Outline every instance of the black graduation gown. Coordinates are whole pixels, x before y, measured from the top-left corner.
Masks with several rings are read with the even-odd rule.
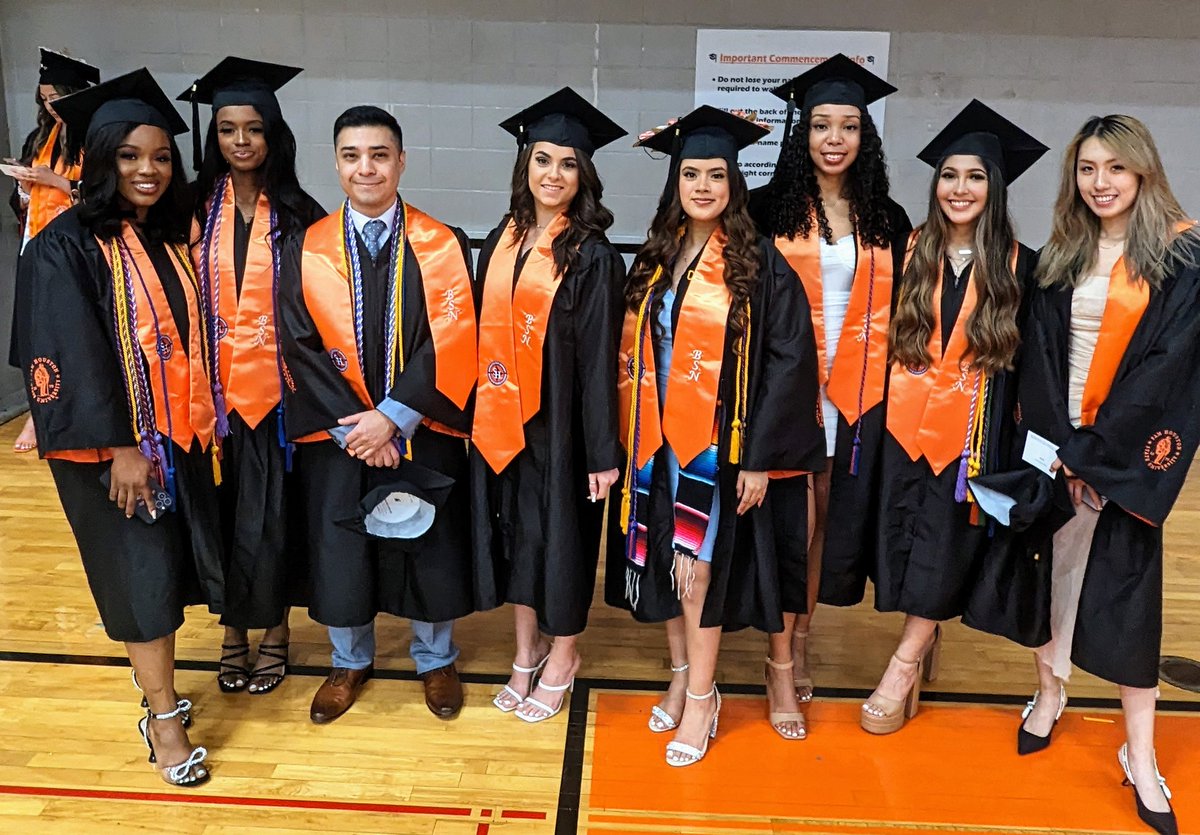
[[[936,477],[923,456],[914,462],[890,433],[885,433],[882,448],[875,561],[867,569],[875,588],[875,608],[882,612],[895,611],[939,621],[962,616],[989,546],[991,523],[971,524],[971,504],[954,501],[959,464],[954,460]],[[984,472],[995,472],[1010,469],[1016,386],[1013,372],[1002,372],[991,377],[992,395],[988,415],[989,429]],[[966,287],[966,272],[956,291],[948,266],[945,272],[941,313],[944,345],[959,314]],[[1021,245],[1015,275],[1023,288],[1030,286],[1036,262],[1034,252]]]
[[[562,277],[548,316],[543,350],[541,408],[524,426],[525,446],[500,474],[495,474],[477,449],[471,452],[473,530],[477,580],[486,608],[512,602],[535,609],[541,632],[559,637],[583,632],[594,591],[603,521],[603,504],[589,501],[588,473],[608,471],[620,465],[616,381],[613,374],[618,350],[625,268],[622,257],[604,237],[593,236],[581,244],[577,264]],[[489,260],[505,228],[507,217],[486,239],[479,256],[477,296],[483,298]]]
[[[392,470],[369,467],[340,449],[333,440],[298,444],[294,457],[294,495],[290,497],[292,546],[309,554],[309,614],[320,623],[336,627],[362,626],[382,612],[435,623],[465,616],[477,609],[472,583],[469,530],[462,522],[470,510],[465,441],[420,425],[409,443],[413,462],[456,480],[428,533],[414,539],[377,539],[355,532],[339,523],[361,516],[358,503],[371,488],[387,482]],[[402,331],[405,366],[390,392],[385,391],[385,311],[389,247],[385,243],[375,263],[358,237],[363,282],[365,381],[374,404],[387,395],[431,419],[463,433],[469,431],[469,416],[435,388],[435,356],[419,265],[410,245],[405,246]],[[284,391],[287,434],[291,440],[337,426],[338,419],[367,409],[331,362],[304,299],[300,270],[303,234],[288,242],[284,250],[279,298],[283,355],[296,389]],[[462,230],[451,227],[460,243],[469,269],[468,241]]]
[[[304,604],[306,561],[304,551],[287,547],[289,512],[286,483],[292,479],[286,472],[286,454],[279,442],[280,430],[277,415],[273,410],[252,430],[235,410],[229,414],[229,434],[222,440],[222,483],[217,487],[221,505],[222,535],[227,557],[225,576],[226,604],[220,623],[242,629],[270,628],[281,623],[287,606]],[[236,290],[240,294],[250,240],[251,224],[243,223],[239,212],[235,212],[233,252]],[[302,229],[326,215],[322,207],[305,193],[304,213],[296,221]]]
[[[873,564],[878,537],[879,460],[885,428],[885,408],[888,378],[885,374],[883,401],[863,414],[859,422],[851,426],[839,412],[835,449],[830,466],[830,493],[818,601],[826,605],[849,606],[861,602],[865,596],[866,572],[862,567]],[[893,308],[904,266],[906,248],[912,225],[904,209],[889,197],[885,206],[893,231],[890,241],[893,280],[891,301]],[[781,533],[788,532],[787,540],[807,539],[807,531],[800,532],[793,509],[802,503],[807,506],[807,478],[778,486],[775,504]],[[750,210],[762,234],[771,234],[770,214],[774,204],[776,184],[770,183],[751,191]],[[857,474],[850,474],[856,431],[860,440]],[[789,611],[807,613],[807,596],[798,608]],[[784,490],[791,494],[784,499]]]
[[[796,274],[770,241],[760,237],[761,275],[750,296],[751,318],[748,413],[740,466],[728,464],[731,428],[727,412],[721,415],[718,445],[719,522],[714,544],[709,587],[702,612],[702,627],[721,626],[731,630],[751,626],[768,633],[783,630],[783,612],[805,609],[807,566],[807,508],[804,476],[771,480],[762,506],[738,517],[736,487],[739,471],[814,471],[825,463],[825,439],[816,417],[819,400],[816,346],[807,299]],[[625,537],[621,534],[620,501],[610,501],[604,600],[610,605],[629,610],[641,622],[661,622],[683,613],[672,582],[674,514],[664,452],[656,456],[647,520],[647,562],[640,580],[637,607],[632,608],[625,589]],[[737,339],[727,329],[718,394],[720,404],[735,403]],[[688,285],[686,277],[679,283],[674,314],[676,318]]]
[[[1031,430],[1055,443],[1065,465],[1109,500],[1099,517],[1085,572],[1073,642],[1072,661],[1085,671],[1121,685],[1148,689],[1157,685],[1162,625],[1162,528],[1182,487],[1200,439],[1200,268],[1176,266],[1159,289],[1151,287],[1148,305],[1122,358],[1111,389],[1093,424],[1074,429],[1067,416],[1071,288],[1038,289],[1032,295],[1021,364],[1018,396],[1021,436]],[[996,605],[994,597],[980,596],[965,619],[971,626],[1011,637],[1027,636],[1026,645],[1037,646],[1049,640],[1052,539],[1047,535],[1033,547],[1023,542],[993,556],[1002,569],[1023,582],[1023,596],[1043,602],[1017,611],[1024,622],[1013,623],[1014,612]],[[1200,257],[1200,242],[1183,242],[1194,260]],[[1036,549],[1042,558],[1030,567],[1029,560]]]
[[[21,154],[18,160],[21,165],[30,166],[38,150],[35,144],[38,132],[36,128],[28,134],[23,143]],[[21,206],[18,183],[14,180],[9,199],[9,205],[17,219],[19,228],[24,228],[26,209]]]
[[[114,640],[144,642],[173,633],[183,622],[183,606],[206,602],[214,613],[223,610],[222,563],[217,504],[210,456],[195,443],[189,451],[173,445],[178,508],[151,526],[118,510],[99,480],[111,464],[50,460],[50,466],[65,513],[75,535],[89,583],[107,634]],[[30,367],[35,358],[47,358],[58,370],[60,387],[54,400],[31,403],[40,454],[71,450],[102,449],[135,445],[112,321],[112,277],[106,257],[92,234],[79,224],[77,208],[60,215],[29,244],[18,268],[16,354],[31,391]],[[162,245],[146,245],[186,349],[188,323],[186,297]]]

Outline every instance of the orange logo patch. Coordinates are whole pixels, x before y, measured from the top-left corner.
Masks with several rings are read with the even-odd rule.
[[[1182,453],[1183,445],[1180,435],[1172,430],[1164,429],[1156,432],[1151,435],[1146,443],[1143,454],[1146,465],[1149,469],[1157,471],[1165,471],[1175,464],[1179,459]]]
[[[57,366],[50,358],[38,357],[32,361],[30,368],[30,391],[34,401],[40,404],[45,404],[56,400],[59,396],[61,385],[61,376]]]

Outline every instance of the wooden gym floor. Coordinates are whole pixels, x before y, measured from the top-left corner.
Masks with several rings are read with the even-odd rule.
[[[506,677],[512,650],[511,615],[502,610],[471,616],[456,627],[467,705],[456,720],[442,723],[427,713],[407,652],[407,624],[381,617],[376,675],[350,713],[327,727],[308,722],[307,706],[330,663],[324,631],[299,611],[292,613],[291,675],[277,691],[264,697],[222,694],[213,682],[221,634],[215,616],[193,609],[178,636],[179,690],[196,703],[193,741],[209,747],[214,779],[196,791],[173,790],[152,771],[134,726],[140,714],[121,647],[105,638],[46,466],[35,457],[8,452],[21,421],[0,427],[0,831],[30,833],[432,833],[438,835],[521,833],[844,833],[1141,833],[1129,789],[1122,789],[1115,752],[1123,737],[1113,687],[1077,672],[1071,681],[1071,707],[1046,754],[1019,760],[1012,749],[1020,708],[1034,687],[1029,652],[953,623],[946,628],[941,679],[924,692],[922,712],[903,733],[873,738],[857,729],[858,702],[872,689],[893,648],[901,619],[876,614],[866,605],[847,610],[822,608],[815,622],[811,651],[819,698],[808,710],[810,739],[786,743],[767,726],[761,682],[765,640],[751,631],[725,637],[719,671],[725,702],[719,735],[704,764],[675,770],[662,763],[664,739],[644,727],[669,665],[662,632],[597,603],[580,647],[586,662],[567,710],[550,722],[530,727],[496,711],[489,702]],[[1167,526],[1165,653],[1200,658],[1200,483],[1191,483]],[[1200,832],[1200,696],[1163,685],[1158,760],[1176,793],[1175,803],[1184,831]]]

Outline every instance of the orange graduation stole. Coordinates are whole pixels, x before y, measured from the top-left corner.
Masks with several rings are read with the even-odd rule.
[[[569,227],[566,214],[558,214],[538,238],[523,264],[514,289],[513,277],[521,241],[515,237],[516,223],[510,219],[490,259],[486,277],[480,319],[477,396],[472,440],[494,472],[500,473],[525,446],[524,424],[540,410],[543,348],[550,310],[561,281],[553,257],[552,244]]]
[[[719,226],[707,241],[695,270],[690,273],[674,336],[673,359],[664,403],[660,414],[648,309],[649,291],[638,312],[626,311],[619,358],[618,386],[621,433],[635,469],[641,469],[667,439],[683,469],[712,444],[731,297],[724,281],[726,232]],[[635,379],[638,386],[636,416],[632,415]]]
[[[968,459],[982,447],[983,437],[977,430],[987,399],[987,376],[972,367],[965,327],[977,303],[974,273],[969,277],[964,299],[949,341],[942,351],[941,296],[944,264],[942,260],[933,294],[934,323],[929,343],[930,363],[926,368],[910,368],[894,362],[890,375],[886,423],[889,431],[914,461],[924,455],[934,474],[938,475],[960,455],[964,465],[959,477],[965,491]],[[905,264],[910,260],[919,233],[915,231],[910,238]],[[1017,249],[1015,243],[1011,265],[1015,271]],[[981,465],[976,453],[975,470]]]
[[[237,211],[234,188],[224,178],[212,199],[219,201],[219,213],[192,255],[213,309],[208,312],[215,327],[217,371],[226,415],[236,411],[253,430],[279,402],[281,394],[279,380],[275,317],[274,256],[272,244],[272,210],[266,191],[260,191],[250,232],[250,237],[240,295],[237,288],[234,264],[234,225]]]
[[[133,287],[137,310],[137,338],[148,367],[149,380],[155,403],[155,414],[158,431],[184,449],[189,449],[193,438],[205,447],[213,437],[215,418],[205,366],[204,332],[194,275],[182,249],[167,248],[168,255],[181,281],[188,307],[188,344],[184,352],[178,327],[174,321],[166,294],[140,239],[128,222],[122,225],[122,238],[134,266]],[[163,402],[165,388],[167,402]]]
[[[470,279],[458,240],[450,228],[414,207],[404,204],[404,228],[393,232],[404,235],[421,269],[421,279],[436,356],[436,388],[459,406],[464,405],[475,380],[475,322]],[[373,407],[357,349],[356,312],[345,238],[345,204],[340,211],[315,222],[305,234],[301,265],[304,302],[318,329],[331,360],[364,406]],[[403,368],[403,350],[394,360]],[[318,440],[311,436],[302,440]],[[402,249],[397,257],[402,260]]]
[[[31,187],[24,240],[31,240],[55,218],[74,205],[70,194],[52,186],[38,183]],[[51,128],[46,140],[32,162],[32,167],[50,166],[62,125],[56,122]],[[61,156],[53,166],[53,171],[71,181],[78,180],[81,175],[81,164],[68,164]]]
[[[820,235],[815,231],[807,237],[777,237],[774,243],[801,280],[810,305],[817,345],[820,383],[849,425],[854,425],[862,414],[882,402],[887,368],[887,349],[893,276],[893,260],[890,251],[864,246],[855,232],[857,255],[855,273],[850,297],[832,369],[828,366],[823,305],[823,285],[820,258]]]

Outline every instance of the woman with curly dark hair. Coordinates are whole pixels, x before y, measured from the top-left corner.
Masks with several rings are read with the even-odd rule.
[[[720,700],[714,681],[722,628],[754,627],[773,634],[784,630],[781,581],[789,569],[781,564],[771,521],[770,475],[815,470],[824,456],[816,415],[818,396],[815,347],[807,303],[795,275],[768,240],[759,237],[747,210],[748,189],[737,164],[738,151],[763,137],[767,130],[740,116],[705,105],[662,131],[644,134],[640,144],[672,155],[670,173],[647,239],[635,261],[625,293],[626,311],[618,369],[621,394],[622,437],[628,454],[621,502],[610,503],[605,601],[631,610],[638,621],[665,622],[673,677],[665,698],[651,711],[650,731],[675,733],[665,752],[668,765],[679,767],[699,762],[717,731]],[[786,739],[803,738],[803,720],[793,691],[789,702],[772,703],[768,721]]]
[[[932,681],[936,672],[939,622],[962,616],[991,540],[988,521],[968,487],[967,478],[1008,469],[1014,429],[1015,381],[1011,375],[1020,339],[1019,324],[1022,299],[1032,280],[1035,254],[1016,240],[1007,202],[1008,186],[1044,154],[1048,148],[987,106],[973,100],[918,156],[934,168],[927,220],[911,235],[890,331],[890,367],[886,406],[886,431],[881,456],[876,558],[870,569],[877,611],[906,613],[903,635],[877,688],[862,706],[860,724],[874,735],[896,732],[916,713],[921,675]]]
[[[223,605],[222,559],[213,471],[215,425],[198,282],[187,253],[190,206],[186,178],[174,138],[187,126],[144,68],[60,100],[55,106],[85,150],[79,205],[64,213],[31,242],[18,267],[17,347],[32,403],[40,450],[49,465],[107,636],[123,643],[145,698],[146,713],[138,729],[164,781],[189,788],[208,780],[205,749],[192,746],[186,732],[191,702],[179,698],[174,686],[175,637],[187,605],[205,603],[215,612]]]
[[[71,207],[75,200],[75,191],[81,172],[79,143],[72,144],[61,119],[54,108],[53,101],[99,83],[100,72],[91,65],[58,52],[40,48],[39,82],[35,97],[37,105],[36,128],[26,137],[18,163],[7,169],[16,181],[9,201],[21,229],[21,250],[56,217]],[[36,438],[31,415],[26,421],[13,446],[14,453],[26,453],[36,449]],[[15,365],[15,357],[10,350],[10,362]]]
[[[614,218],[602,203],[603,189],[591,156],[595,150],[627,133],[569,88],[565,88],[500,124],[517,138],[519,151],[513,171],[510,211],[483,244],[478,263],[480,311],[479,377],[472,437],[473,535],[482,608],[514,603],[517,648],[511,680],[493,700],[496,707],[527,722],[541,722],[557,714],[581,664],[576,639],[585,627],[594,589],[605,498],[619,474],[616,393],[612,372],[616,359],[625,263],[604,235]]]
[[[302,70],[295,68],[228,56],[178,98],[192,102],[194,130],[199,127],[199,104],[213,106],[195,191],[192,257],[200,279],[205,307],[218,436],[222,452],[222,477],[219,487],[222,509],[222,534],[228,550],[222,655],[216,681],[222,691],[264,694],[278,686],[286,675],[289,643],[288,608],[300,600],[305,556],[287,545],[288,507],[285,475],[290,469],[283,408],[284,377],[275,322],[283,242],[326,214],[296,181],[296,141],[282,114],[275,92]],[[247,630],[265,629],[254,666],[250,666]],[[199,134],[192,136],[199,155]]]
[[[769,653],[778,663],[771,668],[767,688],[779,698],[788,685],[787,672],[802,703],[813,699],[813,686],[808,653],[810,625],[817,601],[845,607],[862,601],[873,542],[878,454],[883,431],[883,401],[886,384],[887,336],[895,281],[902,269],[904,245],[911,228],[907,215],[889,196],[889,182],[881,140],[867,105],[895,92],[894,87],[840,53],[773,91],[788,107],[788,126],[797,107],[800,120],[784,137],[772,183],[754,193],[753,202],[758,219],[801,280],[812,309],[821,378],[821,412],[826,440],[826,463],[812,475],[813,509],[812,532],[799,528],[793,508],[807,503],[805,478],[781,484],[776,494],[780,535],[793,543],[807,569],[788,586],[795,596],[787,601],[786,635]]]

